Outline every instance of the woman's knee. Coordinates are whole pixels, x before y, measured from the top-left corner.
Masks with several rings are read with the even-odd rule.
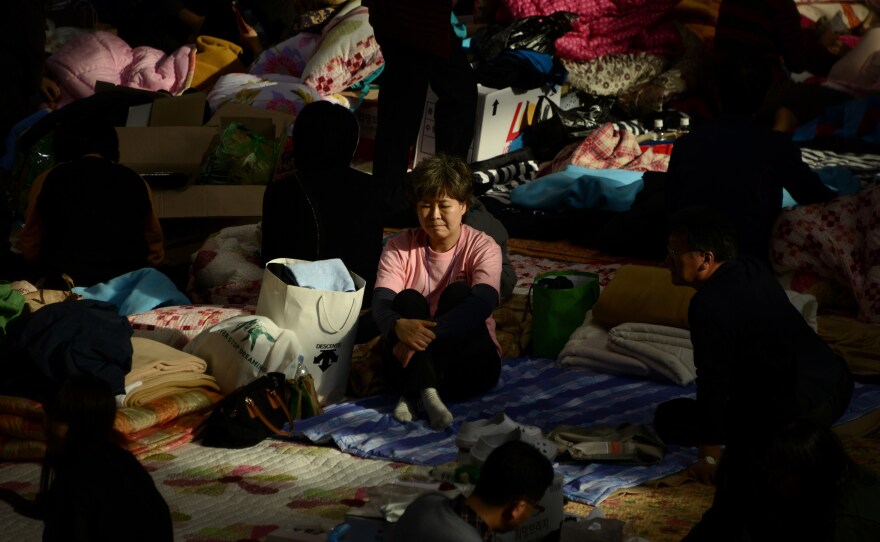
[[[417,318],[426,320],[430,318],[430,305],[427,299],[421,293],[414,289],[404,289],[396,295],[392,304],[393,310],[405,318]]]
[[[472,289],[466,282],[454,282],[446,287],[441,294],[438,304],[437,314],[439,315],[444,313],[459,305],[466,299],[472,295]]]

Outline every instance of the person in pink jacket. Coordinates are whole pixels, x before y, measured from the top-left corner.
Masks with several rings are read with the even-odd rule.
[[[421,227],[404,231],[387,242],[380,259],[373,299],[374,318],[385,338],[383,368],[392,389],[402,394],[393,414],[398,421],[407,422],[417,418],[419,401],[434,429],[443,430],[452,423],[453,417],[440,398],[463,399],[489,390],[498,382],[501,366],[500,347],[496,338],[492,310],[498,305],[502,263],[501,248],[491,237],[462,223],[472,197],[472,174],[461,159],[440,154],[417,165],[407,186],[407,197],[414,204]]]

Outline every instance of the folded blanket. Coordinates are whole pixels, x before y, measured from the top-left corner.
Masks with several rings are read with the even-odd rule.
[[[207,364],[205,360],[159,342],[149,339],[138,337],[131,337],[133,350],[131,371],[125,376],[126,387],[138,381],[147,381],[153,378],[170,374],[187,373],[205,374],[207,369]]]
[[[207,417],[207,413],[199,413],[179,417],[164,425],[152,427],[140,432],[128,436],[128,440],[125,446],[129,451],[139,459],[162,452],[166,452],[192,441],[195,437],[197,430]]]
[[[625,323],[611,329],[608,334],[608,347],[613,351],[636,358],[644,363],[654,375],[661,376],[678,384],[685,385],[693,381],[696,377],[691,340],[689,331],[684,329],[654,324],[634,323]]]
[[[685,386],[696,378],[688,330],[659,325],[628,323],[617,326],[610,331],[594,320],[591,311],[586,314],[584,323],[571,336],[559,355],[560,364],[588,367],[600,372],[670,381]]]
[[[43,421],[23,417],[12,414],[0,414],[0,435],[5,435],[12,438],[31,440],[43,440],[45,433]]]
[[[147,454],[177,447],[193,439],[195,430],[204,418],[208,410],[221,399],[222,395],[204,388],[197,388],[163,397],[142,406],[118,408],[113,428],[126,437],[126,447],[140,457]],[[43,410],[41,404],[22,397],[0,396],[0,461],[41,461],[45,453],[45,435],[42,429]]]
[[[196,388],[172,395],[165,396],[142,406],[123,407],[118,409],[114,425],[115,429],[130,439],[140,432],[152,427],[162,426],[177,418],[190,414],[205,412],[223,397],[221,394],[202,388]]]
[[[220,393],[220,388],[213,376],[205,374],[189,373],[185,375],[181,373],[156,376],[146,381],[125,395],[123,406],[142,406],[164,397],[177,394],[194,389],[203,389]]]
[[[625,322],[609,329],[594,318],[593,311],[589,311],[582,325],[574,331],[558,356],[561,364],[583,366],[602,372],[671,381],[680,385],[686,385],[696,379],[692,344],[689,331],[679,327],[636,322]],[[789,299],[811,327],[816,330],[818,304],[813,296],[786,290]]]
[[[605,373],[646,377],[649,373],[647,366],[643,363],[630,356],[619,354],[608,349],[608,328],[595,320],[592,309],[586,313],[584,323],[574,331],[558,356],[561,365],[578,365],[591,367],[598,371]]]
[[[122,406],[142,406],[164,397],[199,388],[216,392],[221,391],[213,376],[206,374],[207,363],[202,359],[153,340],[137,337],[132,337],[133,354],[132,359],[132,369],[126,376],[125,382],[127,392],[122,400]]]
[[[46,446],[44,441],[17,438],[0,435],[0,460],[5,461],[41,461],[45,455]]]
[[[355,285],[347,269],[340,258],[312,262],[289,265],[289,269],[298,286],[320,290],[346,292],[355,292]]]

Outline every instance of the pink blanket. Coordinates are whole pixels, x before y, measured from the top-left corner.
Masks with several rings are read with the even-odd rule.
[[[777,271],[804,270],[832,280],[850,289],[857,303],[859,320],[868,323],[880,323],[880,185],[875,185],[855,195],[839,197],[825,204],[803,205],[782,213],[776,222],[771,241],[771,259]]]
[[[195,47],[184,46],[170,54],[154,48],[145,46],[132,48],[122,39],[111,33],[100,31],[82,35],[70,41],[46,60],[46,70],[62,89],[62,96],[57,105],[62,106],[75,100],[92,95],[97,81],[104,81],[123,86],[154,91],[166,91],[175,96],[190,87],[195,66]]]
[[[681,51],[681,38],[671,18],[671,11],[679,0],[504,0],[505,8],[514,19],[540,15],[548,15],[561,10],[576,13],[581,17],[573,25],[572,31],[559,38],[555,43],[557,55],[564,59],[576,61],[589,61],[605,55],[643,52],[663,56],[671,56]]]

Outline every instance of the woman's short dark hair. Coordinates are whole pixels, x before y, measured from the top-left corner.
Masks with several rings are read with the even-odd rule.
[[[669,220],[669,231],[685,233],[687,240],[688,248],[697,251],[710,251],[714,253],[717,261],[729,261],[735,259],[738,255],[736,230],[728,218],[721,211],[702,206],[695,206],[682,209],[674,213]]]
[[[473,193],[473,175],[468,165],[461,158],[440,153],[432,157],[422,161],[415,167],[409,176],[405,187],[407,199],[414,204],[426,199],[435,199],[445,195],[464,203],[469,204]]]
[[[532,445],[519,441],[512,441],[501,445],[490,453],[481,469],[479,479],[473,493],[490,506],[504,506],[518,500],[526,500],[533,503],[540,501],[553,481],[554,473],[551,462]]]

